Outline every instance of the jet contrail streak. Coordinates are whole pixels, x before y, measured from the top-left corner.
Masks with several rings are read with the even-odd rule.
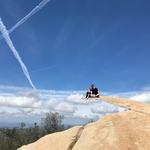
[[[3,23],[1,17],[0,20],[0,31],[1,31],[4,38],[9,47],[12,51],[15,57],[18,61],[21,67],[24,74],[28,80],[33,89],[36,89],[33,83],[32,82],[32,81],[29,74],[28,70],[26,66],[19,55],[19,54],[13,44],[11,40],[8,32],[4,24]]]
[[[43,1],[39,3],[36,7],[32,9],[30,13],[29,13],[23,18],[18,22],[15,24],[17,25],[15,25],[9,30],[8,31],[9,35],[11,33],[17,28],[25,22],[31,17],[43,8],[46,4],[50,2],[52,0],[43,0]],[[2,35],[0,38],[1,39],[2,39]]]
[[[32,11],[23,18],[15,25],[9,30],[9,33],[13,32],[14,30],[25,22],[36,13],[44,7],[47,3],[51,1],[52,0],[42,0],[44,1],[40,2],[39,6],[38,4],[33,10],[32,8]]]

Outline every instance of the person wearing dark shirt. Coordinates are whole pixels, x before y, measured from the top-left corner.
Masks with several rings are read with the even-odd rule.
[[[94,84],[92,84],[89,90],[88,90],[86,94],[86,98],[98,98],[99,97],[99,93],[98,88],[95,87]]]

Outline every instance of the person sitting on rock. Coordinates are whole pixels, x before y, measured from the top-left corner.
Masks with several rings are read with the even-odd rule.
[[[100,97],[99,93],[98,88],[95,87],[93,83],[89,89],[86,94],[86,98],[96,98]]]

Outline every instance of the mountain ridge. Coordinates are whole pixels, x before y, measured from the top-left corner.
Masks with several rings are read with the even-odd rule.
[[[149,144],[150,138],[150,104],[141,103],[136,101],[119,98],[110,97],[106,96],[102,96],[101,99],[102,100],[115,105],[121,106],[127,108],[127,111],[122,112],[104,116],[103,118],[95,122],[88,124],[84,126],[78,126],[62,132],[54,133],[46,136],[33,143],[26,146],[23,146],[17,150],[86,150],[97,150],[101,149],[106,150],[143,150],[150,150],[150,142]]]

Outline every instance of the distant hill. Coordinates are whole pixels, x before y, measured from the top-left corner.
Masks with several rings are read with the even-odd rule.
[[[16,122],[12,123],[6,122],[0,122],[0,128],[13,128],[20,127],[21,122]],[[30,127],[34,125],[32,124],[28,124],[30,123],[26,124],[26,127]]]

